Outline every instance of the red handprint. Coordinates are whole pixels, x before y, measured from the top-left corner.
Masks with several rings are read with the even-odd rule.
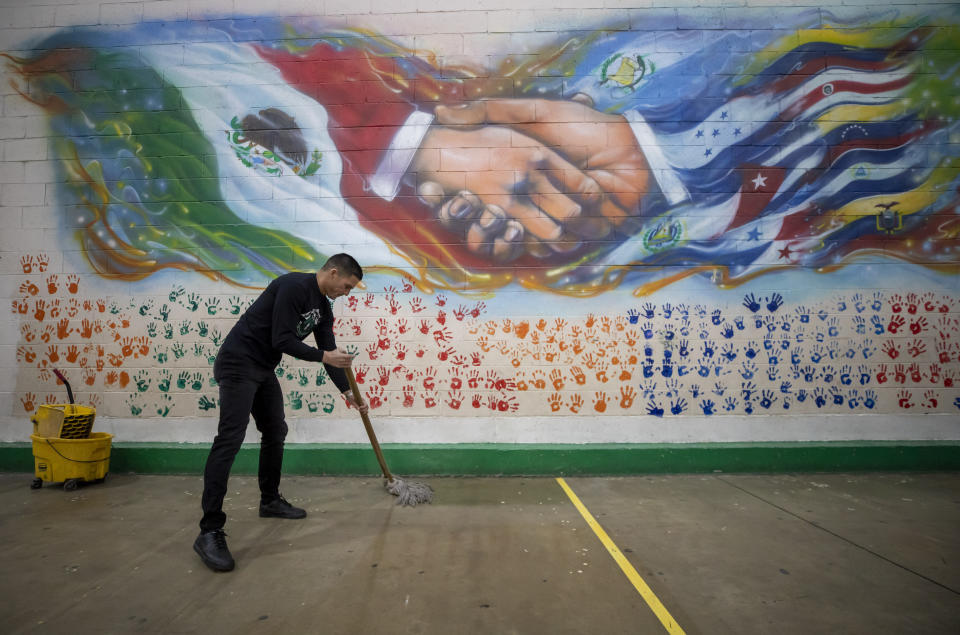
[[[594,410],[600,413],[606,412],[607,405],[609,398],[604,391],[595,392]]]
[[[900,353],[899,349],[896,344],[893,340],[887,340],[881,348],[881,350],[887,354],[891,359],[896,359]]]
[[[911,333],[915,335],[927,330],[929,324],[924,316],[920,316],[917,320],[911,321],[910,325],[910,329]]]
[[[898,399],[899,407],[906,409],[913,407],[912,398],[912,393],[907,390],[900,390],[898,393]]]
[[[403,387],[403,399],[402,406],[406,408],[413,407],[414,403],[415,390],[413,386],[407,385]]]
[[[79,289],[79,276],[75,274],[70,274],[68,277],[68,283],[67,287],[69,292],[72,294],[76,294]]]
[[[912,363],[908,369],[910,376],[911,380],[915,383],[920,383],[923,379],[923,375],[921,369],[917,363]]]
[[[448,398],[446,402],[449,407],[455,410],[459,410],[462,404],[463,398],[462,394],[457,391],[448,391]]]
[[[35,403],[37,398],[35,394],[31,392],[27,392],[21,398],[21,402],[23,405],[25,411],[30,413],[34,412],[35,408]]]
[[[33,269],[33,260],[32,256],[28,255],[23,255],[20,260],[23,273],[28,274],[32,273]]]
[[[905,368],[903,364],[897,364],[895,368],[895,372],[894,379],[898,384],[904,384],[906,380],[906,373]]]
[[[52,295],[56,294],[58,288],[57,283],[58,277],[56,274],[52,274],[46,278],[48,294]]]
[[[891,318],[887,331],[895,335],[899,330],[905,323],[905,320],[902,316],[896,315]]]
[[[57,324],[57,335],[58,339],[62,340],[69,336],[71,330],[69,326],[70,323],[68,318],[62,318]]]
[[[627,409],[631,407],[635,399],[637,392],[630,386],[623,386],[620,390],[621,395],[620,400],[620,408]]]
[[[79,356],[79,348],[75,345],[69,345],[67,351],[66,358],[67,362],[72,364],[76,362]]]

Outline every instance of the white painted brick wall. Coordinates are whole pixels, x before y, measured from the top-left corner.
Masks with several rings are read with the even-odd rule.
[[[331,27],[367,29],[383,34],[404,45],[435,52],[443,63],[495,67],[507,52],[519,58],[556,42],[558,34],[601,27],[609,29],[658,30],[653,50],[672,60],[750,19],[762,16],[772,29],[801,15],[810,17],[811,26],[873,15],[893,16],[898,12],[930,13],[932,26],[956,21],[956,12],[943,11],[952,2],[937,0],[919,4],[878,2],[874,0],[839,0],[828,6],[813,0],[587,0],[163,0],[139,2],[105,2],[101,0],[0,0],[0,50],[15,54],[65,27],[101,26],[115,30],[143,21],[156,23],[159,30],[166,21],[220,19],[235,16],[324,16]],[[9,71],[2,71],[0,122],[0,302],[7,308],[21,283],[20,253],[45,251],[51,257],[47,273],[83,272],[83,285],[110,285],[90,270],[75,242],[63,244],[63,215],[71,215],[56,198],[61,188],[49,150],[47,119],[11,87]],[[3,312],[0,340],[0,418],[21,408],[15,389],[19,320]],[[290,198],[282,189],[260,184],[247,197],[273,203],[286,219],[312,223],[306,202]],[[165,291],[145,283],[130,283],[131,295],[162,305],[166,300]],[[128,407],[129,393],[113,388],[106,391],[105,408],[116,413]],[[189,291],[224,295],[222,285],[198,276]],[[823,293],[854,293],[858,288],[824,278]],[[129,361],[130,374],[152,368],[150,358]],[[765,42],[772,32],[763,28],[754,35],[753,47]],[[210,321],[226,331],[234,318],[222,315]],[[493,425],[475,440],[488,440],[500,434]],[[794,45],[792,28],[783,31],[785,49]],[[542,398],[532,392],[518,395],[524,404]],[[519,424],[533,430],[547,421],[543,418]],[[346,419],[334,436],[343,435],[355,422]],[[852,317],[843,316],[843,332],[853,331]],[[934,354],[932,343],[920,360],[929,364]],[[819,412],[809,401],[794,412]],[[591,376],[589,387],[600,391],[604,383]],[[905,425],[889,421],[885,429],[906,430]],[[207,372],[203,363],[190,359],[191,368]],[[193,316],[178,305],[178,321]],[[738,430],[751,430],[751,422],[737,421]],[[337,201],[344,217],[352,213],[343,201]],[[367,328],[380,314],[361,317]],[[389,414],[406,414],[395,403]],[[506,291],[517,295],[518,304],[524,300],[524,292]],[[192,344],[198,339],[193,333],[184,340]],[[571,302],[557,300],[558,306],[572,307]],[[406,413],[432,415],[428,409]],[[543,440],[533,432],[525,440]],[[890,394],[896,391],[889,383],[883,390]],[[294,231],[288,222],[276,226]],[[109,300],[127,301],[110,294]],[[768,264],[778,264],[774,254]],[[44,276],[32,276],[38,283]]]

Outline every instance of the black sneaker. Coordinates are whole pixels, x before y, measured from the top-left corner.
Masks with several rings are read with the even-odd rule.
[[[222,529],[200,532],[193,546],[194,550],[211,570],[219,572],[230,571],[234,569],[235,561],[230,553],[225,540],[226,534]]]
[[[305,518],[307,514],[305,510],[292,505],[281,496],[280,496],[268,503],[261,502],[259,509],[259,517],[268,517],[292,519],[300,519]]]

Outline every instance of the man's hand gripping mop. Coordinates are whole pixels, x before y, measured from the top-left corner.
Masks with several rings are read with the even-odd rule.
[[[398,497],[397,504],[413,506],[422,503],[431,503],[433,498],[433,490],[429,485],[413,482],[407,482],[392,475],[387,466],[369,418],[365,413],[361,412],[361,417],[368,436],[382,471],[385,478],[385,488],[391,494]],[[351,367],[347,367],[345,371],[357,405],[363,403],[361,394]]]

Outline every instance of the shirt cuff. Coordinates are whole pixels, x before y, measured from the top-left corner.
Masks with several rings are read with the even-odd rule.
[[[670,205],[676,205],[689,198],[689,193],[681,181],[675,170],[671,167],[656,139],[655,134],[639,112],[631,110],[623,113],[628,122],[662,192]]]
[[[371,180],[372,191],[389,202],[396,196],[402,176],[406,173],[428,130],[434,118],[432,114],[421,111],[414,111],[406,120],[400,130],[395,136]]]

